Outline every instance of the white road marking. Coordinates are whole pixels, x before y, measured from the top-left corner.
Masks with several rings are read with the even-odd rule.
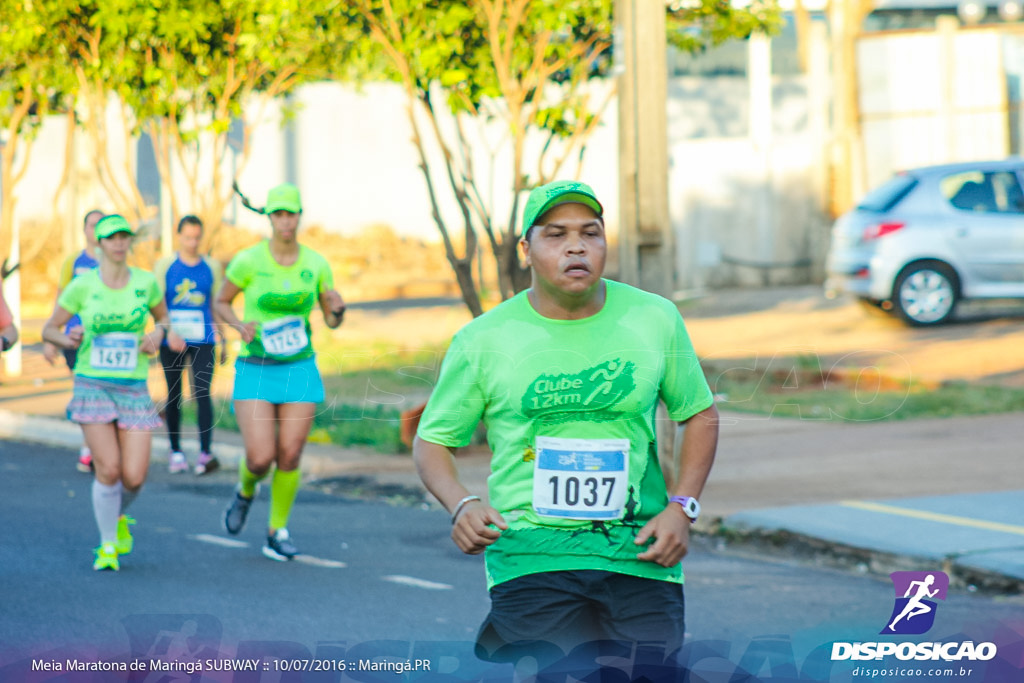
[[[193,540],[229,548],[244,548],[249,547],[249,543],[209,534],[199,534],[190,536]]]
[[[193,540],[229,548],[246,548],[250,547],[250,543],[210,534],[198,534],[189,536]],[[295,556],[294,561],[303,563],[308,565],[329,568],[346,568],[347,564],[343,562],[325,559],[307,555],[299,555]]]
[[[301,554],[294,557],[293,561],[315,566],[327,568],[346,568],[347,564],[343,562],[325,559]]]
[[[430,590],[452,590],[453,586],[447,584],[429,581],[408,576],[400,575],[388,575],[381,578],[384,580],[399,584],[422,588]]]

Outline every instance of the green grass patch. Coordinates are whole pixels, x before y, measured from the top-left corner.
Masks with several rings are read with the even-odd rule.
[[[355,405],[325,402],[319,405],[309,439],[310,443],[327,443],[342,446],[366,446],[385,453],[399,453],[409,451],[400,439],[400,410],[394,407],[379,405]],[[238,432],[238,424],[229,399],[214,399],[214,429]],[[185,401],[182,411],[182,423],[185,430],[193,428],[197,423],[196,404],[192,401]]]
[[[959,381],[933,384],[887,378],[872,368],[823,371],[817,365],[805,359],[795,359],[788,365],[775,358],[769,368],[744,367],[740,362],[727,367],[707,363],[704,368],[713,392],[717,395],[719,409],[762,415],[817,420],[833,420],[859,422],[990,414],[1024,410],[1024,389]]]
[[[383,342],[355,345],[324,339],[319,345],[317,360],[323,378],[327,400],[318,407],[310,437],[311,443],[329,443],[341,446],[365,446],[387,453],[406,453],[408,449],[400,440],[400,413],[424,403],[430,395],[444,352],[443,348],[430,347],[410,349]],[[238,432],[238,426],[229,400],[214,399],[215,428]],[[183,425],[195,426],[197,419],[195,403],[186,399],[183,408]]]
[[[935,385],[891,379],[879,374],[874,368],[823,369],[816,355],[800,355],[788,359],[776,357],[764,368],[753,362],[705,363],[703,368],[721,409],[760,415],[817,420],[860,422],[988,414],[1024,410],[1024,389],[964,382],[951,382]],[[400,440],[401,413],[424,403],[428,398],[444,353],[440,348],[404,349],[385,343],[356,347],[333,343],[317,354],[328,400],[319,406],[309,440],[314,443],[369,447],[385,453],[403,453],[409,450]],[[215,424],[217,429],[239,430],[228,400],[215,400]],[[196,424],[195,403],[186,400],[183,410],[183,424]],[[482,431],[473,442],[484,442]]]

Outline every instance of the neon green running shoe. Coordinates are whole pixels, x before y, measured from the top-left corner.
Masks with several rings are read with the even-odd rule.
[[[96,557],[92,568],[97,571],[106,570],[119,571],[118,553],[115,544],[107,543],[95,549]]]
[[[118,522],[116,548],[118,555],[126,555],[132,552],[133,546],[133,538],[128,526],[136,524],[136,519],[126,515],[120,515]]]

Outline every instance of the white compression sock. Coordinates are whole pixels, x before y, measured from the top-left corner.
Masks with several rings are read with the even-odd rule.
[[[117,528],[122,502],[122,493],[120,481],[113,485],[105,485],[94,479],[92,487],[92,496],[95,519],[100,532],[101,544],[115,543],[117,539]]]

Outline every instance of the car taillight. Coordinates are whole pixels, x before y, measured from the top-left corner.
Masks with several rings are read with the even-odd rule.
[[[885,222],[870,226],[864,230],[862,237],[864,241],[874,240],[897,231],[901,229],[905,226],[905,222]]]

